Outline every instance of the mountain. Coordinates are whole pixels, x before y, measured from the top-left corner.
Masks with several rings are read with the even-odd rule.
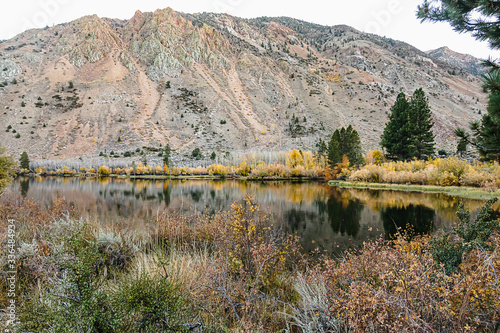
[[[445,64],[450,66],[450,73],[456,73],[456,69],[463,73],[464,72],[469,73],[475,75],[480,75],[485,73],[485,69],[482,65],[482,61],[472,56],[459,53],[451,50],[447,47],[442,47],[437,49],[425,52],[436,61],[440,61]]]
[[[403,42],[361,32],[344,25],[328,27],[285,17],[245,19],[214,13],[182,14],[168,8],[145,13],[139,11],[129,20],[101,18],[95,15],[45,29],[29,30],[0,44],[0,102],[2,106],[0,140],[14,155],[26,150],[32,159],[51,158],[95,157],[102,151],[133,151],[138,147],[170,144],[177,152],[187,157],[196,146],[204,152],[281,151],[293,148],[313,150],[319,138],[327,138],[336,128],[351,124],[359,133],[365,150],[377,148],[392,104],[400,90],[410,94],[421,86],[429,97],[435,123],[434,129],[439,148],[454,150],[456,142],[452,134],[456,126],[465,126],[485,112],[486,96],[481,90],[481,82],[472,66],[464,67],[459,63],[448,63],[437,53],[425,53]]]

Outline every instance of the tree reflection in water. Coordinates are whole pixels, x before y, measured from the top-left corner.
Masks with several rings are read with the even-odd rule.
[[[212,216],[217,211],[230,211],[234,201],[242,203],[247,194],[252,196],[259,205],[262,211],[271,214],[275,223],[284,223],[285,230],[290,233],[298,233],[304,251],[325,250],[329,253],[338,253],[349,247],[361,246],[364,241],[378,239],[385,232],[387,238],[395,234],[398,227],[404,228],[408,225],[418,234],[433,232],[453,223],[458,204],[462,199],[441,194],[357,189],[342,189],[322,183],[304,182],[262,182],[206,180],[156,180],[108,178],[69,178],[47,177],[25,178],[21,177],[16,179],[11,187],[15,195],[24,196],[48,206],[60,196],[75,204],[90,217],[103,221],[116,221],[122,224],[140,227],[156,221],[156,216],[163,212],[187,215],[203,212]],[[480,200],[464,200],[467,209],[475,211],[485,203]]]
[[[27,195],[29,190],[29,184],[30,178],[28,177],[21,177],[19,181],[19,186],[21,195],[24,199]]]
[[[346,234],[349,236],[356,237],[360,229],[360,225],[361,213],[364,207],[358,199],[349,199],[343,198],[338,188],[333,188],[326,203],[326,207],[329,221],[333,231],[342,235]]]
[[[411,234],[420,235],[431,233],[433,229],[435,214],[434,210],[433,210],[421,205],[409,205],[405,207],[392,207],[384,208],[381,213],[385,234],[387,239],[393,239],[399,230],[405,230]]]

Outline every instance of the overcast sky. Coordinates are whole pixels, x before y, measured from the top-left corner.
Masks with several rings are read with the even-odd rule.
[[[102,17],[129,19],[136,10],[152,11],[158,8],[170,7],[177,11],[189,13],[202,12],[224,12],[235,16],[249,18],[263,16],[287,16],[324,25],[346,24],[362,31],[370,32],[404,41],[424,51],[443,46],[447,46],[453,50],[483,58],[490,56],[500,59],[500,51],[490,51],[486,42],[478,42],[468,35],[455,33],[447,23],[420,23],[415,16],[417,5],[424,0],[352,0],[348,1],[330,0],[287,1],[283,0],[152,0],[135,1],[125,0],[118,1],[109,0],[4,0],[0,14],[0,39],[8,39],[29,28],[50,26],[70,21],[85,15],[96,14]]]

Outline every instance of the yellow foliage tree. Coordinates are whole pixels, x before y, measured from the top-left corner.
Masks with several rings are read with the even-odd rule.
[[[289,151],[286,154],[286,166],[289,168],[294,168],[294,167],[299,165],[303,165],[304,159],[301,153],[297,149],[293,149],[295,150]]]
[[[315,166],[315,160],[316,160],[312,152],[310,151],[305,151],[303,152],[304,166],[306,170],[310,170],[314,168]]]

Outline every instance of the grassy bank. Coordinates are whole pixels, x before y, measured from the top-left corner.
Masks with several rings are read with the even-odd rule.
[[[482,188],[469,187],[449,186],[418,185],[389,184],[358,182],[347,181],[332,180],[327,182],[329,185],[344,188],[362,188],[378,190],[390,190],[414,192],[433,193],[442,193],[457,197],[475,199],[488,199],[496,197],[500,197],[500,190],[489,190]]]
[[[0,228],[7,230],[8,219],[14,219],[16,231],[17,299],[20,331],[41,332],[184,332],[425,332],[429,331],[450,332],[478,331],[491,332],[500,324],[500,290],[497,277],[500,273],[498,220],[488,217],[485,210],[474,224],[462,223],[459,232],[433,238],[425,237],[405,238],[401,236],[394,241],[375,240],[337,259],[302,254],[298,247],[298,237],[284,233],[282,228],[249,197],[243,202],[235,202],[230,211],[189,215],[159,213],[155,225],[141,231],[124,227],[127,223],[110,225],[106,221],[84,220],[61,199],[48,209],[27,200],[4,198],[0,210]],[[8,301],[6,281],[1,279],[0,306],[5,307]],[[0,257],[2,267],[6,267],[9,258],[3,250]],[[2,249],[6,249],[8,240],[4,232],[1,239]],[[481,229],[480,238],[475,238],[474,233],[476,226]],[[467,213],[461,211],[462,221],[467,220]]]

